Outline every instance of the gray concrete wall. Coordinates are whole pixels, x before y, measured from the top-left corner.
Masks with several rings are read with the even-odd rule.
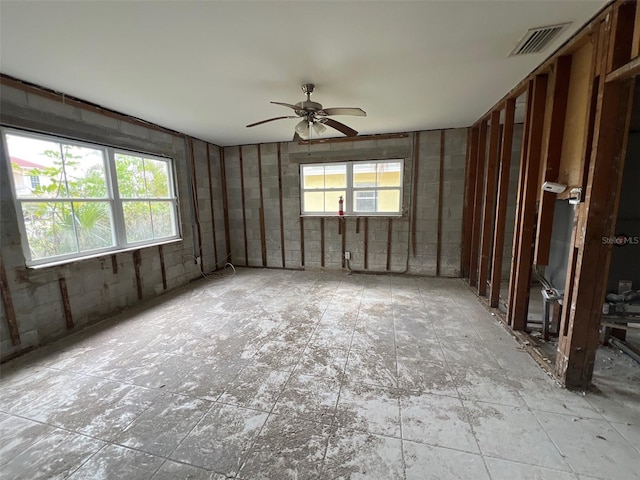
[[[191,256],[201,254],[204,272],[223,267],[228,260],[237,265],[280,268],[322,268],[321,221],[324,225],[324,269],[341,269],[343,236],[346,251],[352,252],[352,269],[365,270],[365,243],[368,271],[435,275],[438,249],[437,236],[440,151],[440,131],[419,132],[399,138],[362,139],[306,145],[290,143],[236,146],[223,149],[177,133],[159,130],[120,116],[106,115],[78,103],[63,102],[61,97],[39,95],[36,91],[3,86],[0,92],[0,121],[4,125],[174,158],[176,172],[182,240],[162,246],[168,291],[200,277],[200,270]],[[139,303],[133,250],[41,268],[26,268],[10,184],[10,167],[3,151],[0,167],[0,249],[7,278],[7,292],[13,304],[21,342],[14,346],[10,340],[6,310],[0,306],[0,352],[2,359],[49,342]],[[365,160],[403,157],[405,161],[403,211],[402,217],[360,219],[304,217],[301,229],[299,171],[300,162],[325,162],[335,160]],[[467,129],[445,130],[442,181],[442,223],[440,249],[440,276],[459,276],[462,210]],[[158,246],[140,249],[142,301],[161,295],[164,291]],[[59,283],[63,277],[66,281],[74,327],[68,330]],[[415,232],[412,232],[413,194],[417,158],[419,167],[416,185]],[[225,239],[225,213],[229,223],[229,246]],[[261,231],[261,210],[264,218],[264,240]],[[419,151],[414,151],[416,134],[419,138]],[[227,188],[227,212],[222,188]],[[262,243],[267,247],[263,262]]]
[[[231,249],[233,264],[263,267],[259,218],[260,200],[260,182],[257,176],[259,161],[262,167],[262,186],[267,267],[341,269],[343,234],[345,250],[352,253],[351,268],[355,270],[402,272],[413,274],[436,275],[438,245],[437,241],[440,150],[440,130],[408,134],[404,138],[356,139],[312,144],[280,143],[284,243],[281,242],[277,144],[256,145],[233,146],[224,148],[229,205]],[[365,217],[300,217],[300,163],[379,159],[404,158],[403,216],[399,217],[369,217],[365,223]],[[460,252],[467,129],[445,130],[442,184],[442,218],[440,252],[440,275],[457,277],[460,273]],[[418,161],[415,231],[415,256],[412,242],[411,221],[416,157]],[[414,151],[415,135],[419,135],[419,151]],[[240,175],[240,159],[242,155],[242,179]],[[282,247],[286,262],[282,263]],[[389,230],[392,242],[388,246]],[[367,262],[365,269],[365,242]],[[245,255],[245,230],[247,238]]]
[[[173,157],[176,170],[181,222],[182,240],[163,246],[168,290],[178,287],[200,276],[199,268],[189,256],[199,251],[192,221],[197,217],[201,226],[203,265],[205,271],[214,270],[216,262],[212,236],[215,229],[219,263],[223,261],[226,254],[220,175],[220,148],[210,145],[208,158],[205,142],[193,141],[197,187],[196,191],[198,210],[193,209],[190,179],[189,148],[184,136],[146,127],[139,123],[132,123],[123,118],[115,118],[44,96],[3,85],[0,94],[0,119],[3,125],[27,129],[144,152]],[[35,269],[26,267],[9,179],[10,166],[3,152],[0,164],[0,242],[3,265],[7,275],[8,291],[16,314],[21,343],[15,347],[9,338],[5,308],[0,306],[0,354],[5,358],[24,349],[38,346],[95,322],[122,309],[139,303],[133,255],[130,251],[116,254],[117,274],[113,267],[111,254],[96,258],[76,261],[63,265]],[[164,293],[158,247],[140,248],[141,263],[140,268],[143,300]],[[70,307],[75,327],[71,331],[67,329],[59,284],[59,278],[65,278],[68,289]],[[209,161],[213,170],[211,191],[209,187]],[[214,196],[214,214],[212,218],[210,194]]]

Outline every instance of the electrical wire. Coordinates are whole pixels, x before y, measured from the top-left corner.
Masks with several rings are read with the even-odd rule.
[[[199,270],[202,277],[206,279],[213,280],[218,279],[229,276],[234,276],[236,273],[236,269],[234,265],[230,262],[225,262],[223,270],[211,272],[207,274],[202,269],[202,264],[198,262],[197,256],[192,255],[183,255],[183,265],[186,257],[193,259],[195,263],[199,266]],[[225,273],[225,269],[229,268],[233,271],[230,275]],[[230,255],[228,255],[222,260],[226,260]]]

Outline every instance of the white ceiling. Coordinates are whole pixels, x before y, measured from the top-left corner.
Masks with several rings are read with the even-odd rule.
[[[466,126],[473,123],[601,8],[607,0],[537,1],[526,0],[412,1],[133,1],[33,2],[0,0],[0,72],[224,146],[251,143],[291,140],[296,119],[282,120],[247,129],[244,125],[291,112],[268,101],[295,103],[304,98],[299,85],[308,81],[317,84],[313,99],[326,107],[357,106],[368,112],[368,117],[336,117],[362,134],[385,133]],[[552,45],[540,54],[506,58],[509,52],[528,28],[565,22],[573,22]]]

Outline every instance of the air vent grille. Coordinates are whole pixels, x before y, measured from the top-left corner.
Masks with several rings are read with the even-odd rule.
[[[560,24],[529,29],[523,36],[515,47],[510,53],[509,56],[523,55],[527,54],[538,53],[544,50],[569,23],[563,23],[565,24]]]

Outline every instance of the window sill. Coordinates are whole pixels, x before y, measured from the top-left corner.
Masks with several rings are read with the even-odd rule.
[[[39,270],[53,267],[57,267],[80,262],[87,260],[92,260],[104,257],[109,257],[113,255],[130,252],[138,250],[176,243],[184,241],[182,238],[173,238],[168,240],[154,243],[133,246],[122,249],[105,251],[101,251],[97,253],[54,261],[50,262],[34,264],[31,265],[27,264],[25,268],[32,270]]]
[[[301,218],[360,218],[401,218],[405,216],[401,214],[347,214],[343,215],[331,214],[300,214]]]

